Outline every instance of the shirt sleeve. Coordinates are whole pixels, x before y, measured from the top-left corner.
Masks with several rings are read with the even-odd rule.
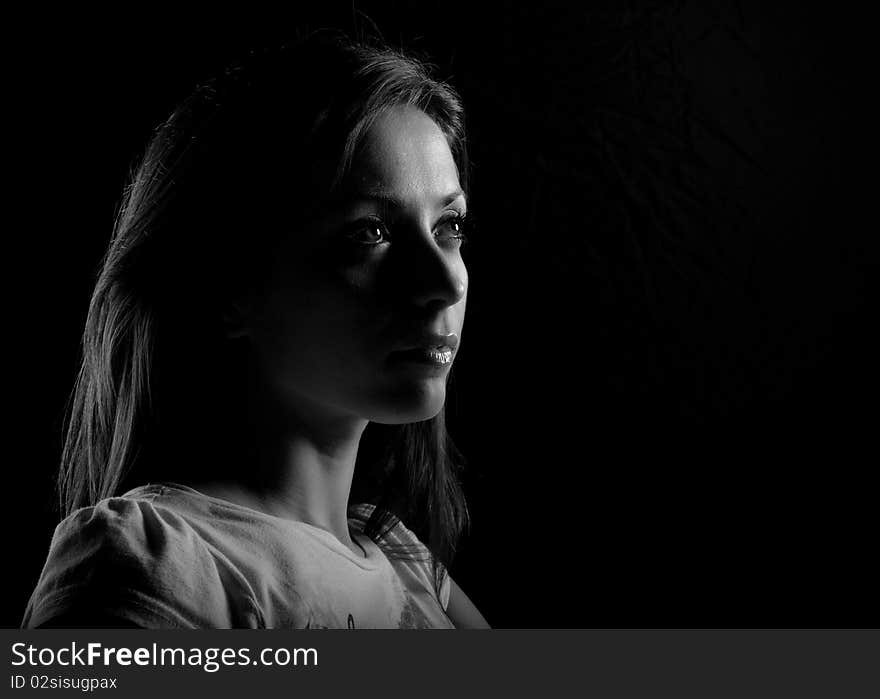
[[[55,530],[43,571],[30,599],[22,624],[26,628],[38,627],[64,615],[73,615],[77,618],[115,618],[146,628],[229,628],[235,626],[257,626],[257,611],[236,589],[227,589],[224,578],[211,552],[192,528],[177,514],[153,505],[150,501],[125,498],[110,498],[90,507],[79,510],[61,522]]]
[[[442,584],[441,582],[439,600],[445,612],[448,608],[451,590],[451,578],[444,567],[443,573]]]
[[[445,566],[440,562],[440,582],[439,589],[435,588],[433,567],[435,558],[430,550],[419,539],[414,532],[408,528],[399,520],[387,537],[386,542],[394,557],[399,560],[408,561],[410,566],[418,572],[426,587],[431,590],[444,611],[447,609],[451,590],[450,577]]]
[[[418,600],[425,608],[438,606],[445,612],[448,607],[451,589],[451,581],[446,567],[441,563],[439,569],[440,574],[439,587],[436,585],[433,566],[435,558],[429,548],[421,542],[414,532],[407,528],[397,517],[394,525],[375,540],[397,571],[399,577],[410,595]],[[355,523],[359,531],[363,530],[376,506],[368,503],[361,503],[350,507],[350,520]]]

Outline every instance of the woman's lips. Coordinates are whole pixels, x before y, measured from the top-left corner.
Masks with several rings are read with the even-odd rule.
[[[415,348],[392,353],[391,358],[394,361],[407,362],[412,362],[434,366],[445,366],[451,364],[454,352],[452,348],[448,346],[441,346],[439,347]]]
[[[399,342],[395,350],[390,353],[389,360],[392,364],[440,369],[447,367],[452,363],[458,344],[458,336],[454,333],[443,333],[425,329],[415,329]]]
[[[454,333],[442,333],[425,330],[417,330],[404,337],[395,347],[395,352],[401,352],[413,350],[427,350],[431,349],[448,350],[455,350],[459,341],[458,335]]]

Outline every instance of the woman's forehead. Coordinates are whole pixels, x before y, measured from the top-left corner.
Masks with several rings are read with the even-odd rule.
[[[395,200],[448,198],[452,193],[460,193],[459,173],[445,134],[429,116],[414,107],[395,107],[379,117],[366,134],[349,173],[347,194],[354,197],[388,199]]]

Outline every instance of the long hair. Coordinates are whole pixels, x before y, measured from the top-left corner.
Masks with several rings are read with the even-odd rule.
[[[354,42],[336,33],[317,32],[278,49],[254,52],[196,90],[156,131],[122,198],[111,240],[92,296],[82,341],[82,362],[68,409],[67,428],[58,481],[62,516],[145,482],[176,478],[224,452],[224,427],[240,418],[244,379],[229,368],[239,366],[241,348],[225,337],[220,320],[224,306],[240,292],[257,285],[278,234],[292,230],[332,196],[345,177],[367,130],[385,110],[403,104],[416,106],[433,119],[446,137],[466,192],[468,171],[463,108],[452,87],[431,77],[427,63],[375,43]],[[403,518],[434,554],[436,582],[449,562],[469,517],[457,475],[462,461],[448,433],[443,412],[424,422],[392,426],[369,424],[361,440],[352,492],[377,504],[365,531],[376,537]],[[217,376],[232,376],[217,388]]]

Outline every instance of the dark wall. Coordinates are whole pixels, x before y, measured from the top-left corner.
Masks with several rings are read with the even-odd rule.
[[[12,327],[10,470],[10,588],[0,624],[18,625],[57,520],[51,510],[51,478],[60,452],[62,415],[77,365],[78,342],[91,288],[125,178],[154,128],[201,79],[251,47],[284,39],[297,24],[350,26],[353,3],[373,19],[389,42],[426,52],[460,90],[468,107],[474,172],[471,206],[478,224],[465,253],[470,275],[468,315],[450,408],[453,432],[469,463],[466,481],[474,521],[453,573],[493,625],[526,627],[877,626],[877,605],[868,605],[878,581],[867,562],[876,540],[870,479],[877,460],[876,225],[867,217],[866,127],[856,100],[863,90],[858,22],[851,16],[758,2],[505,4],[325,2],[321,8],[290,15],[54,17],[22,20],[15,54],[20,83],[7,147],[21,158],[12,208],[20,215],[7,264],[16,323]]]

